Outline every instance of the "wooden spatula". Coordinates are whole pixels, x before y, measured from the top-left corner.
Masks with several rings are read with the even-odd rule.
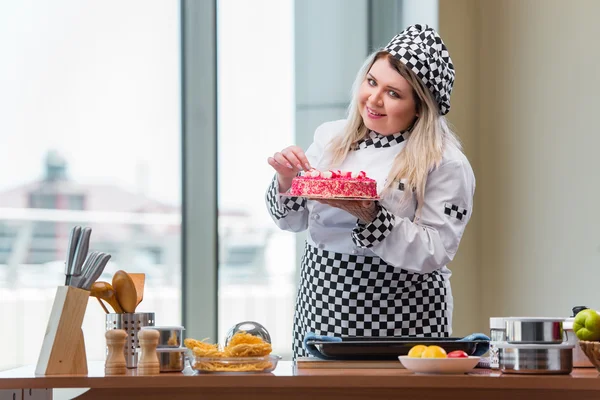
[[[96,297],[102,306],[106,313],[109,313],[102,301],[103,300],[110,304],[116,313],[123,313],[123,311],[118,303],[115,295],[115,291],[110,283],[101,281],[97,281],[92,284],[91,289],[91,296]]]
[[[137,295],[134,283],[129,274],[124,271],[120,270],[113,275],[112,285],[116,293],[116,297],[117,301],[125,313],[133,313],[135,309],[135,305],[137,300]]]
[[[129,275],[133,281],[137,293],[136,304],[135,309],[140,304],[143,299],[145,282],[145,273],[129,273]]]

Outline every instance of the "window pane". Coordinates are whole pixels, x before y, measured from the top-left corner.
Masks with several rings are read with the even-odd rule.
[[[137,311],[155,311],[157,325],[181,324],[180,255],[181,228],[180,79],[179,1],[175,0],[86,1],[60,0],[49,2],[25,0],[16,2],[0,2],[0,42],[5,62],[0,63],[0,166],[4,173],[0,174],[0,313],[3,317],[2,348],[1,369],[36,363],[57,287],[64,284],[64,263],[70,229],[77,224],[92,227],[90,250],[108,252],[113,256],[99,280],[110,282],[116,270],[147,273],[144,298]],[[88,360],[105,360],[104,313],[96,299],[90,299],[83,326]]]
[[[251,320],[261,323],[270,331],[275,353],[287,359],[291,358],[293,316],[299,274],[297,270],[304,246],[305,232],[295,234],[278,229],[266,210],[265,193],[274,172],[265,159],[272,154],[294,144],[306,149],[312,141],[315,129],[324,122],[345,118],[352,82],[368,50],[368,0],[253,0],[245,2],[233,0],[218,0],[218,11],[219,203],[220,267],[219,274],[219,337],[221,341],[230,327],[236,323]]]
[[[221,343],[229,328],[239,322],[250,320],[263,324],[271,334],[274,353],[287,357],[291,357],[292,321],[295,296],[295,267],[296,263],[295,238],[293,234],[277,230],[266,211],[264,197],[267,185],[274,173],[266,161],[268,151],[283,148],[293,143],[295,118],[294,85],[293,0],[266,0],[252,1],[218,0],[218,47],[219,205],[219,339]]]

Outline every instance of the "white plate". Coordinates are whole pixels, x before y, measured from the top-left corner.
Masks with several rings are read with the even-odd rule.
[[[420,358],[404,356],[399,356],[398,358],[405,368],[420,374],[463,374],[469,372],[478,364],[480,357],[470,356],[467,358]]]
[[[279,193],[280,196],[285,197],[302,197],[311,200],[319,199],[328,200],[362,200],[371,201],[380,200],[380,197],[373,198],[371,197],[338,197],[310,195],[300,196],[296,195],[292,195],[288,193]]]

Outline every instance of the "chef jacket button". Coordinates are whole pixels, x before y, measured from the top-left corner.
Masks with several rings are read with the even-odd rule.
[[[324,249],[324,244],[320,243],[322,244],[318,244],[318,248],[320,249]]]
[[[311,217],[315,220],[319,220],[320,217],[319,214],[315,214]]]
[[[358,251],[356,250],[352,250],[351,254],[352,253],[354,255],[358,254]]]

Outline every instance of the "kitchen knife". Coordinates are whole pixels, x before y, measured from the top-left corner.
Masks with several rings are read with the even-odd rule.
[[[102,253],[97,260],[90,274],[86,278],[81,285],[81,289],[82,288],[86,290],[90,290],[92,285],[102,274],[107,264],[111,257],[111,255],[106,253]]]
[[[79,239],[73,268],[73,275],[77,276],[81,275],[84,262],[87,258],[91,233],[91,228],[85,227],[82,231]]]
[[[99,252],[92,252],[90,262],[87,267],[82,273],[82,280],[81,278],[79,287],[83,288],[84,282],[88,279],[95,269],[98,263],[101,258],[105,253]]]
[[[81,233],[81,226],[76,226],[72,228],[69,238],[67,250],[67,255],[65,263],[65,275],[66,277],[65,281],[65,285],[69,285],[71,282],[71,278],[73,274],[74,266],[75,255]]]
[[[78,275],[74,275],[71,282],[71,286],[81,288],[81,285],[88,275],[98,257],[100,253],[95,251],[88,254],[83,265],[81,269],[81,273]]]

